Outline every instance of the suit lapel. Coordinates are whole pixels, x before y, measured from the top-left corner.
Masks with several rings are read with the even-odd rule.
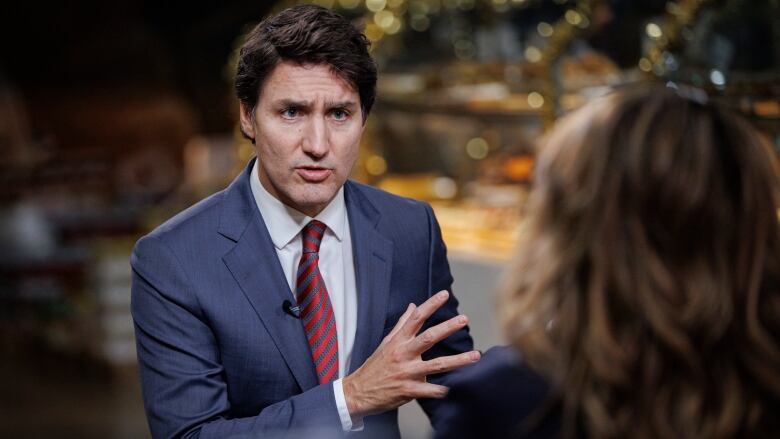
[[[237,242],[234,248],[222,257],[223,261],[232,274],[273,340],[299,385],[304,391],[317,385],[318,381],[305,334],[299,320],[284,312],[282,302],[293,299],[273,244],[262,217],[254,204],[249,182],[253,162],[249,163],[248,169],[232,183],[225,193],[225,207],[220,226],[220,233]]]
[[[377,347],[381,340],[386,318],[390,287],[393,247],[392,242],[377,231],[376,226],[379,220],[379,213],[354,183],[348,181],[345,185],[345,198],[351,231],[355,267],[358,305],[358,319],[354,345],[350,366],[350,373],[359,367]]]

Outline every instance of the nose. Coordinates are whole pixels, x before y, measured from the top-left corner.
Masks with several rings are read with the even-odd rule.
[[[320,118],[314,118],[308,126],[306,134],[303,139],[302,146],[303,151],[308,155],[315,158],[323,158],[329,151],[329,143],[328,128],[326,122]]]

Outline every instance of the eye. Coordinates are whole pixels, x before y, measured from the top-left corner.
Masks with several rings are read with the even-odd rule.
[[[348,118],[349,114],[350,113],[346,110],[341,108],[337,108],[332,111],[332,115],[334,119],[339,120],[344,120]]]
[[[300,112],[298,108],[294,107],[290,107],[282,110],[280,114],[283,118],[288,119],[293,119],[299,116]]]

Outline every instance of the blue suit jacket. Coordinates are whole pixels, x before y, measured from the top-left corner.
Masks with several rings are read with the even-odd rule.
[[[479,362],[455,371],[447,376],[444,384],[451,388],[448,396],[437,409],[433,422],[437,439],[503,438],[512,439],[529,438],[539,439],[560,437],[560,410],[548,381],[523,363],[519,354],[514,349],[507,347],[496,347],[485,352]]]
[[[154,438],[195,437],[209,438],[273,436],[316,431],[319,437],[340,434],[341,427],[331,384],[319,385],[301,322],[283,311],[282,303],[292,296],[274,247],[250,190],[251,161],[243,173],[228,187],[184,211],[138,241],[130,261],[133,269],[132,305],[144,402],[151,430]],[[420,304],[436,291],[450,288],[452,279],[438,225],[429,206],[350,181],[345,184],[345,198],[352,236],[358,299],[358,321],[350,373],[361,365],[395,324],[410,302]],[[399,437],[396,410],[366,418],[364,431],[355,436],[376,437]],[[472,350],[472,341],[466,328],[433,347],[426,358]],[[457,300],[453,297],[428,321],[427,327],[457,315]],[[420,401],[427,412],[435,411],[438,401]]]

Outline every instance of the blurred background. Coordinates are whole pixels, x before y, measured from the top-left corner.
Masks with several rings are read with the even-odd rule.
[[[0,384],[0,437],[115,438],[149,438],[138,385],[132,322],[129,312],[130,254],[135,240],[175,213],[228,184],[254,153],[237,129],[237,102],[232,92],[235,52],[246,32],[267,14],[297,3],[293,1],[165,2],[119,0],[112,2],[21,2],[4,6],[0,18]],[[455,281],[454,290],[470,320],[478,349],[502,342],[499,329],[494,326],[492,290],[515,244],[533,166],[535,143],[559,117],[615,87],[644,80],[692,86],[691,99],[720,99],[747,116],[780,151],[780,0],[322,0],[315,2],[337,10],[364,28],[380,70],[378,98],[367,127],[353,178],[399,194],[429,201],[434,206],[447,244]],[[427,438],[431,429],[415,403],[402,408],[401,424],[404,438]]]

